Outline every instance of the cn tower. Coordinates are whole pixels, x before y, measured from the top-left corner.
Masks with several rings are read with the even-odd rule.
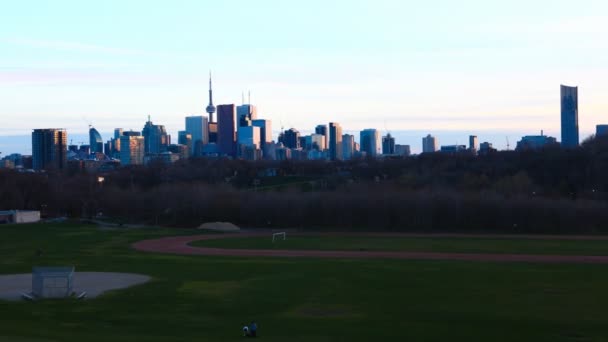
[[[209,103],[207,107],[206,106],[206,111],[209,115],[209,123],[213,123],[214,121],[214,113],[216,112],[216,108],[213,104],[212,82],[212,77],[210,72],[209,77]]]

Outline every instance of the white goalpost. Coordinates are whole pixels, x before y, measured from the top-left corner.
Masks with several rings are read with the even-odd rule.
[[[282,236],[282,240],[285,241],[287,237],[287,236],[286,232],[281,232],[277,233],[273,233],[272,238],[272,240],[273,244],[276,240],[276,239],[280,239]]]

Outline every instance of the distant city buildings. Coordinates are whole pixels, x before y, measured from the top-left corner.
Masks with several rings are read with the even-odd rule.
[[[301,133],[294,127],[280,133],[277,142],[273,141],[272,121],[258,118],[258,108],[250,103],[237,106],[233,104],[214,106],[211,74],[209,83],[209,102],[205,109],[206,115],[194,115],[185,117],[185,129],[178,132],[177,144],[171,144],[171,138],[164,126],[154,124],[149,117],[141,133],[115,128],[113,137],[104,145],[101,135],[97,129],[90,126],[88,143],[67,146],[67,133],[62,129],[51,129],[35,130],[32,134],[32,156],[4,158],[0,161],[0,167],[8,168],[32,166],[36,170],[65,168],[68,161],[81,165],[93,165],[97,162],[127,165],[139,165],[158,161],[170,163],[193,157],[220,158],[239,158],[247,160],[282,160],[286,159],[301,160],[349,160],[359,158],[402,157],[412,155],[410,145],[399,145],[393,135],[381,136],[379,130],[372,128],[359,131],[359,142],[352,134],[344,134],[341,125],[337,123],[321,124],[314,127],[314,132]],[[561,85],[561,122],[562,146],[566,148],[579,146],[578,107],[578,88]],[[458,144],[439,147],[438,138],[430,134],[422,138],[422,153],[458,153],[467,151],[484,156],[497,150],[488,142],[480,143],[476,135],[468,136],[468,146]],[[525,136],[517,143],[517,150],[537,149],[557,144],[556,138],[541,136]],[[608,125],[599,124],[596,128],[596,136],[608,136]]]
[[[329,123],[329,150],[330,160],[335,161],[339,160],[343,160],[343,156],[342,154],[343,150],[342,141],[342,128],[339,123],[335,123],[331,122],[333,123]]]
[[[218,127],[218,151],[220,156],[235,157],[236,155],[236,127],[237,121],[236,112],[236,108],[234,104],[229,104],[227,105],[221,105],[217,107]]]
[[[396,154],[395,149],[395,138],[390,135],[392,134],[388,133],[387,136],[382,137],[382,154],[385,155],[392,155]]]
[[[363,152],[369,157],[375,157],[382,153],[382,142],[379,131],[376,129],[365,129],[360,132],[360,136],[361,152]]]
[[[467,151],[467,146],[463,145],[443,145],[445,146],[441,146],[440,151],[442,153],[452,153],[450,154],[465,152]]]
[[[396,144],[395,147],[395,152],[394,154],[398,156],[403,156],[407,157],[411,155],[411,150],[410,145],[402,145]]]
[[[473,153],[477,153],[479,149],[479,141],[477,136],[473,135],[469,136],[469,150],[473,152]]]
[[[64,129],[35,129],[32,134],[32,147],[33,169],[36,170],[61,170],[66,168],[67,164],[67,131]]]
[[[162,125],[157,125],[153,124],[149,117],[142,131],[142,136],[144,137],[145,149],[144,148],[145,154],[158,154],[163,153],[168,151],[168,147],[170,144],[170,137],[167,133],[165,127]]]
[[[438,143],[437,138],[434,137],[429,134],[425,137],[424,137],[422,141],[423,149],[423,153],[433,153],[437,151],[438,149]]]
[[[190,145],[191,149],[191,155],[196,156],[200,156],[203,146],[209,143],[209,123],[207,118],[203,116],[190,116],[185,118],[185,132],[190,135],[192,140]]]
[[[561,143],[562,147],[569,148],[577,147],[579,143],[578,108],[578,87],[572,87],[561,85],[561,129],[562,139]]]
[[[95,128],[91,127],[90,126],[89,133],[89,144],[91,153],[102,153],[104,152],[103,147],[104,146],[102,138],[100,134]]]
[[[343,148],[342,155],[344,160],[352,160],[355,154],[355,139],[354,135],[346,134],[345,133],[342,137],[342,150]]]
[[[121,165],[125,166],[132,165],[144,165],[145,149],[145,140],[140,132],[130,131],[124,131],[122,136],[120,138],[120,161]]]
[[[519,151],[532,150],[536,150],[544,148],[550,146],[558,146],[557,138],[547,136],[541,133],[541,135],[535,136],[524,136],[517,144],[516,150]]]

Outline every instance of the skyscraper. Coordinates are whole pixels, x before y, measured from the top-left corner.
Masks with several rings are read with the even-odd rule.
[[[238,127],[245,127],[252,126],[253,120],[257,120],[257,108],[250,104],[244,104],[237,107]]]
[[[130,131],[126,132],[123,132],[123,134],[120,138],[120,143],[121,147],[120,154],[120,159],[121,165],[143,165],[144,161],[145,149],[145,140],[143,136],[141,136],[139,132]]]
[[[382,153],[382,143],[380,135],[378,130],[374,129],[366,129],[360,132],[360,137],[361,151],[366,153],[369,157],[376,157],[377,155]]]
[[[179,131],[178,134],[178,144],[181,145],[186,146],[188,150],[186,157],[188,157],[192,155],[192,136],[186,131]]]
[[[422,139],[423,149],[423,153],[433,153],[437,151],[438,149],[438,143],[437,138],[434,137],[429,134],[427,136]]]
[[[288,130],[287,130],[282,134],[282,138],[281,142],[283,143],[285,147],[292,149],[297,149],[301,147],[300,140],[300,132],[293,128],[292,128]]]
[[[35,129],[32,134],[32,149],[33,169],[37,170],[60,169],[66,168],[67,164],[67,131],[64,129]]]
[[[217,107],[218,127],[218,150],[220,155],[235,157],[236,153],[236,141],[235,137],[236,119],[236,109],[234,104],[230,104],[228,105],[221,105]]]
[[[579,143],[578,108],[578,87],[572,87],[561,85],[561,121],[562,147],[570,148],[577,147]]]
[[[192,140],[191,147],[191,155],[199,156],[203,146],[209,143],[209,130],[210,126],[208,120],[205,116],[191,116],[185,118],[186,132],[191,135]]]
[[[90,144],[91,153],[103,153],[103,142],[102,138],[100,134],[95,128],[91,127],[90,126],[89,133],[89,146]]]
[[[475,153],[478,151],[479,147],[478,137],[473,135],[469,136],[469,150]]]
[[[142,131],[142,136],[144,137],[145,145],[145,154],[159,154],[167,151],[168,147],[170,144],[170,139],[163,125],[154,125],[149,117],[148,120]]]
[[[272,142],[272,124],[270,120],[260,119],[257,119],[253,120],[252,125],[256,127],[260,127],[260,138],[262,146],[262,147],[266,144]]]
[[[353,158],[355,141],[354,136],[349,134],[344,134],[342,137],[342,155],[344,160],[350,160]]]
[[[342,140],[342,129],[339,123],[329,123],[329,153],[331,161],[339,160],[343,160],[342,149],[343,151]]]
[[[395,138],[390,135],[392,134],[388,133],[387,136],[382,137],[382,154],[387,155],[392,155],[396,153],[395,150]]]
[[[325,140],[327,146],[329,139],[328,129],[327,125],[317,125],[315,129],[315,134],[319,134],[325,136]]]

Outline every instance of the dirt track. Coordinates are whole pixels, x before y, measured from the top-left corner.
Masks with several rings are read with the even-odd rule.
[[[447,260],[493,262],[522,262],[545,263],[567,263],[608,264],[608,256],[541,255],[511,254],[487,254],[453,253],[416,252],[394,251],[328,251],[306,250],[272,250],[250,249],[228,249],[197,247],[188,245],[196,241],[219,239],[268,236],[268,234],[252,233],[242,233],[240,234],[203,235],[171,237],[137,242],[132,245],[134,249],[146,252],[186,255],[253,257],[280,257],[303,258],[336,258],[359,259],[394,259],[417,260]],[[331,233],[329,234],[296,234],[303,235],[358,236],[395,237],[421,237],[430,235],[410,234],[383,234]],[[578,240],[595,239],[595,237],[577,236],[568,237],[564,236],[545,237],[537,236],[524,236],[524,238],[535,239],[545,238],[550,239],[574,239]],[[511,236],[458,235],[461,237],[516,238]],[[456,237],[456,235],[432,235],[438,237]],[[606,239],[604,236],[598,239]]]

